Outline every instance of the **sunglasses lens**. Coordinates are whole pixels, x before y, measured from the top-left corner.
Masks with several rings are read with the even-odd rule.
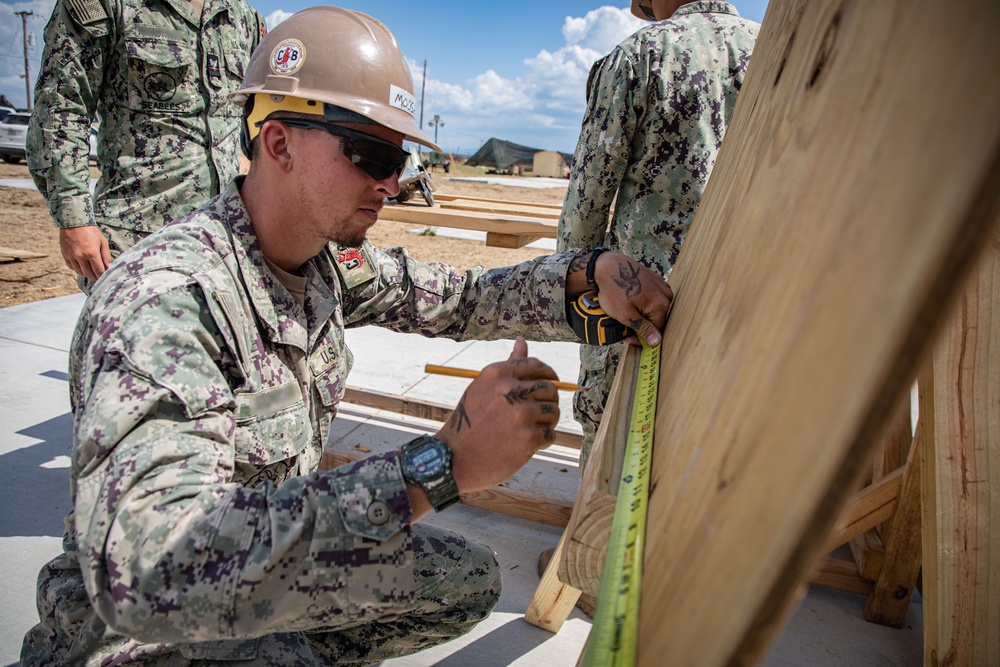
[[[395,146],[359,138],[343,138],[341,142],[341,149],[345,156],[375,180],[382,180],[394,173],[398,176],[405,167],[407,154]]]
[[[384,180],[394,173],[398,176],[404,169],[408,153],[392,143],[360,132],[325,122],[308,119],[283,117],[276,119],[291,127],[321,130],[340,138],[340,149],[342,154],[376,181]],[[260,121],[255,125],[262,126],[265,121]]]

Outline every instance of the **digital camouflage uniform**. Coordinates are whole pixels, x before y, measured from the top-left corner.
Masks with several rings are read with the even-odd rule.
[[[74,331],[69,383],[75,424],[70,481],[75,510],[68,519],[63,553],[44,567],[38,581],[39,623],[24,637],[22,666],[93,664],[189,665],[191,659],[230,660],[235,665],[364,664],[434,645],[468,631],[492,610],[500,591],[500,571],[492,550],[448,531],[410,522],[411,510],[396,453],[372,457],[329,472],[316,470],[353,361],[344,339],[344,328],[375,324],[398,331],[460,339],[530,338],[570,340],[574,335],[565,320],[564,276],[575,253],[561,253],[504,269],[459,271],[443,264],[417,263],[401,249],[326,250],[301,267],[308,280],[303,308],[268,271],[239,192],[240,178],[210,204],[143,240],[114,263],[95,285]]]
[[[573,161],[568,191],[559,220],[558,249],[609,247],[668,277],[705,187],[734,108],[759,28],[758,24],[741,18],[729,3],[703,1],[682,5],[669,20],[647,25],[619,44],[610,54],[593,65],[587,85],[587,107]],[[581,346],[580,390],[574,396],[574,415],[585,431],[581,460],[585,465],[624,344],[605,347]],[[614,210],[609,229],[608,220],[613,200]]]
[[[242,0],[205,0],[200,17],[188,0],[58,0],[45,30],[45,47],[35,91],[36,103],[27,134],[28,165],[37,187],[46,199],[57,228],[98,225],[109,239],[112,258],[150,232],[208,202],[237,174],[239,166],[239,124],[242,111],[226,97],[241,87],[246,62],[266,30],[263,18]],[[100,116],[97,163],[101,173],[93,200],[90,195],[88,161],[90,126],[95,115]]]

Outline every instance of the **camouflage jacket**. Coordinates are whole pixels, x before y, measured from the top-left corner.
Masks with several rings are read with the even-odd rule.
[[[187,0],[58,0],[45,30],[45,48],[35,90],[36,101],[27,137],[28,164],[36,185],[46,199],[57,228],[99,224],[149,233],[202,205],[219,192],[238,173],[240,109],[226,98],[242,85],[245,63],[266,30],[263,18],[242,0],[206,0],[200,18]],[[98,115],[98,166],[101,172],[93,200],[90,193],[88,160],[90,125]]]
[[[670,272],[703,192],[729,122],[759,28],[756,23],[740,18],[735,8],[725,2],[703,1],[682,5],[670,19],[645,26],[619,44],[613,52],[593,65],[587,87],[587,107],[571,170],[570,181],[559,224],[558,247],[592,249],[603,244],[628,255],[666,276]],[[608,221],[613,200],[615,210],[609,228]]]
[[[395,454],[375,456],[327,473],[316,469],[353,360],[344,338],[345,326],[378,325],[399,331],[461,339],[531,338],[573,340],[565,318],[564,276],[575,253],[561,253],[504,269],[459,271],[444,264],[417,263],[402,249],[327,249],[302,267],[308,282],[303,308],[267,270],[239,193],[240,178],[207,206],[149,236],[120,257],[95,285],[75,330],[69,369],[75,434],[70,477],[75,511],[68,520],[63,553],[44,568],[39,578],[39,623],[25,638],[21,665],[141,661],[172,650],[189,657],[235,657],[252,648],[254,637],[270,633],[311,630],[373,620],[414,599],[408,499]]]

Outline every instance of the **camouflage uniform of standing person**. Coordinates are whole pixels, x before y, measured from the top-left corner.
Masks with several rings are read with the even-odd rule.
[[[559,221],[558,249],[606,247],[620,252],[668,278],[707,182],[728,125],[759,28],[758,24],[741,18],[735,8],[726,2],[702,1],[684,4],[675,0],[633,1],[632,12],[636,17],[660,21],[640,29],[592,67],[587,87],[587,107],[572,165],[568,190]],[[574,397],[574,416],[584,430],[580,470],[585,466],[623,348],[621,344],[602,347],[581,345],[580,389]]]
[[[28,165],[38,190],[44,195],[58,230],[64,262],[78,274],[78,283],[85,292],[118,254],[173,219],[194,210],[214,196],[238,173],[240,109],[227,98],[240,86],[252,50],[267,31],[262,17],[242,0],[88,0],[58,0],[45,30],[45,48],[35,90],[36,101],[27,135]],[[101,173],[92,197],[88,158],[91,122],[98,117],[97,166]]]
[[[490,613],[500,594],[501,576],[494,551],[445,529],[416,522],[430,511],[447,508],[463,494],[500,484],[554,439],[559,413],[554,371],[528,354],[525,339],[568,340],[575,335],[566,320],[566,301],[585,290],[589,270],[605,290],[608,314],[629,322],[648,314],[638,332],[656,345],[672,295],[666,281],[620,254],[569,251],[500,269],[462,271],[443,264],[415,262],[402,248],[376,250],[365,239],[386,198],[395,196],[408,153],[401,148],[404,137],[439,151],[414,121],[415,98],[408,65],[388,28],[363,13],[321,6],[297,13],[269,33],[249,63],[245,84],[233,97],[244,105],[244,145],[251,166],[215,199],[132,246],[95,284],[74,333],[69,376],[74,429],[71,471],[72,514],[67,518],[63,552],[41,570],[38,586],[39,623],[25,635],[20,665],[328,665],[365,664],[416,651],[464,634]],[[517,338],[510,360],[485,367],[439,432],[331,471],[317,469],[353,360],[344,331],[364,324],[453,340]],[[628,294],[611,280],[625,267],[636,275]]]

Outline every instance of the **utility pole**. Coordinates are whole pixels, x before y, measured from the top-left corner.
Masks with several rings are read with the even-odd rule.
[[[446,124],[441,120],[439,115],[435,114],[432,120],[428,121],[426,125],[434,127],[434,140],[437,145],[438,142],[438,127]]]
[[[26,90],[27,110],[29,113],[32,109],[31,90],[31,84],[29,70],[29,63],[28,48],[29,44],[28,33],[26,26],[27,18],[34,13],[30,11],[20,11],[14,13],[22,18],[24,68],[24,74]]]
[[[420,113],[419,126],[423,128],[424,122],[423,117],[424,111],[424,102],[425,96],[426,76],[427,62],[425,58],[423,66],[423,74],[421,92],[421,102]]]

